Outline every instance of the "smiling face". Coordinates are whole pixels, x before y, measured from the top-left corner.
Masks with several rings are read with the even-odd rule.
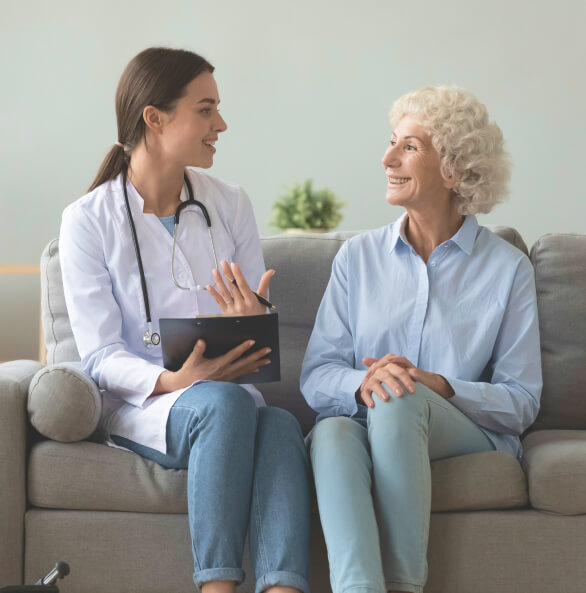
[[[213,163],[213,156],[216,150],[214,145],[220,132],[226,131],[227,126],[217,109],[220,101],[217,86],[213,75],[209,72],[204,72],[196,77],[186,86],[184,95],[177,101],[174,109],[169,112],[159,112],[162,122],[159,139],[161,148],[165,155],[181,167],[192,166],[204,168],[210,168]]]
[[[418,210],[450,204],[452,183],[441,176],[439,156],[432,143],[432,139],[418,120],[412,116],[406,115],[399,122],[392,135],[389,147],[383,157],[382,161],[387,177],[386,199],[389,204],[402,206],[408,209],[414,209]]]

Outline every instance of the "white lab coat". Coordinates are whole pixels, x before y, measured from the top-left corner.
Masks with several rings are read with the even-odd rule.
[[[73,332],[85,372],[95,380],[103,394],[102,432],[106,441],[110,435],[117,435],[166,453],[166,425],[169,411],[184,389],[149,398],[163,369],[161,346],[147,350],[143,343],[143,334],[147,328],[145,308],[137,262],[127,215],[120,175],[77,200],[64,210],[60,234],[60,258],[66,303]],[[206,291],[192,292],[180,290],[174,285],[171,274],[172,237],[155,214],[143,214],[144,201],[129,181],[127,191],[141,252],[150,304],[153,331],[158,332],[159,319],[165,317],[187,317],[221,312],[213,298]],[[251,287],[255,289],[265,268],[257,228],[249,199],[240,187],[224,183],[208,175],[188,170],[195,198],[205,204],[210,216],[218,260],[235,261],[240,265]],[[175,254],[175,272],[180,284],[187,286],[212,284],[213,254],[205,219],[196,206],[182,210]],[[265,405],[261,393],[251,385],[246,387],[260,406]],[[183,202],[189,197],[185,186],[180,197]]]

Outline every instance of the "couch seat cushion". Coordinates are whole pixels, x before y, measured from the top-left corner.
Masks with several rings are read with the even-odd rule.
[[[28,494],[30,504],[41,507],[65,509],[127,511],[153,513],[186,513],[186,470],[170,470],[128,451],[90,442],[62,443],[47,440],[34,445],[31,452],[28,471]]]
[[[28,496],[31,505],[47,508],[165,513],[186,513],[186,470],[168,470],[131,452],[90,442],[66,443],[42,441],[32,448],[29,466]],[[527,504],[527,491],[524,473],[516,459],[504,452],[488,452],[432,462],[432,511],[443,511],[501,509],[519,507]]]
[[[498,451],[492,451],[467,455],[435,461],[431,463],[432,486],[432,511],[466,511],[517,508],[528,504],[527,484],[525,475],[517,459],[510,454]]]
[[[537,509],[567,515],[586,514],[586,430],[541,430],[530,433],[523,442],[525,452],[523,462],[528,480],[530,504]]]

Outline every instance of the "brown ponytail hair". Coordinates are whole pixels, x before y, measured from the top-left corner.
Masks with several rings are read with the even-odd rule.
[[[146,127],[143,117],[144,107],[151,105],[162,111],[169,111],[173,109],[177,100],[183,96],[186,87],[196,76],[206,71],[212,73],[215,69],[207,60],[190,51],[158,47],[153,47],[142,51],[130,61],[123,73],[118,84],[115,102],[118,134],[117,140],[122,146],[115,144],[106,156],[88,192],[94,189],[103,183],[112,179],[127,169],[131,152],[142,140],[146,140]]]

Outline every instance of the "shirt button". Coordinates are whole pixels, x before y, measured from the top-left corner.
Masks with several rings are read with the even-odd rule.
[[[431,265],[432,267],[436,267],[437,263],[436,265],[436,262],[432,262]]]

